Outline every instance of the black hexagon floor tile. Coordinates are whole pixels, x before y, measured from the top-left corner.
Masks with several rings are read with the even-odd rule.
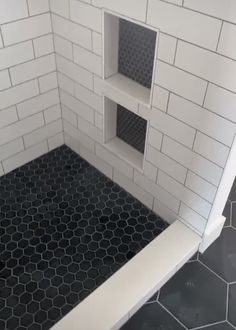
[[[112,182],[67,147],[63,146],[12,172],[0,178],[0,314],[0,329],[13,330],[18,329],[47,330],[108,278],[166,228],[166,223],[117,185]]]
[[[203,330],[234,330],[234,329],[230,324],[226,322],[223,322],[218,324],[212,325],[211,325],[201,328]]]
[[[228,318],[229,322],[235,326],[236,328],[236,282],[235,284],[231,284],[229,290],[229,296],[228,313]]]
[[[160,304],[156,302],[157,303],[148,304],[144,305],[125,325],[120,329],[122,330],[163,330],[179,330],[186,329],[182,325],[171,316]]]
[[[232,282],[236,281],[236,229],[230,228],[224,228],[222,232],[220,237],[212,244],[204,254],[200,255],[200,260],[225,280],[228,282]]]
[[[213,323],[224,321],[226,317],[226,309],[227,285],[220,279],[210,271],[197,261],[186,264],[178,273],[177,272],[174,276],[161,290],[159,299],[163,306],[164,306],[179,320],[189,328],[193,328],[207,325]]]

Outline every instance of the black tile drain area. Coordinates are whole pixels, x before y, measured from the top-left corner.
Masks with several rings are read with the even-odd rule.
[[[0,179],[0,260],[5,266],[0,272],[0,329],[36,330],[48,329],[52,326],[115,272],[154,238],[160,234],[167,226],[164,222],[126,192],[95,169],[68,148],[63,146],[16,170]]]
[[[135,114],[118,104],[117,107],[117,136],[122,140],[140,152],[144,154],[146,137],[147,121]]]

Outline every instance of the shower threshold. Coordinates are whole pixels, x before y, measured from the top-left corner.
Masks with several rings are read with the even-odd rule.
[[[200,237],[178,221],[170,226],[117,185],[107,178],[66,146],[63,146],[0,178],[0,259],[3,266],[0,272],[0,329],[41,330],[53,329],[104,330],[119,329],[155,291],[165,283],[198,249],[200,242]]]

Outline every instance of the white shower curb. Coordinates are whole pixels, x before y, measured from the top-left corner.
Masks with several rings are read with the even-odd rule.
[[[201,237],[178,220],[171,225],[131,260],[105,282],[69,313],[52,328],[54,330],[117,330],[158,290],[198,251],[201,241]]]

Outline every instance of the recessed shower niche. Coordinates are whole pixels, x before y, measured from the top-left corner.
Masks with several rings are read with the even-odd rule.
[[[142,169],[145,150],[146,139],[147,131],[147,121],[141,117],[106,97],[104,99],[104,116],[105,120],[104,127],[104,140],[106,147],[110,149],[111,151],[130,163],[137,168]]]
[[[149,105],[151,100],[153,81],[153,73],[155,70],[155,63],[158,35],[158,31],[114,15],[104,11],[104,78],[106,83],[136,99],[141,103]]]

